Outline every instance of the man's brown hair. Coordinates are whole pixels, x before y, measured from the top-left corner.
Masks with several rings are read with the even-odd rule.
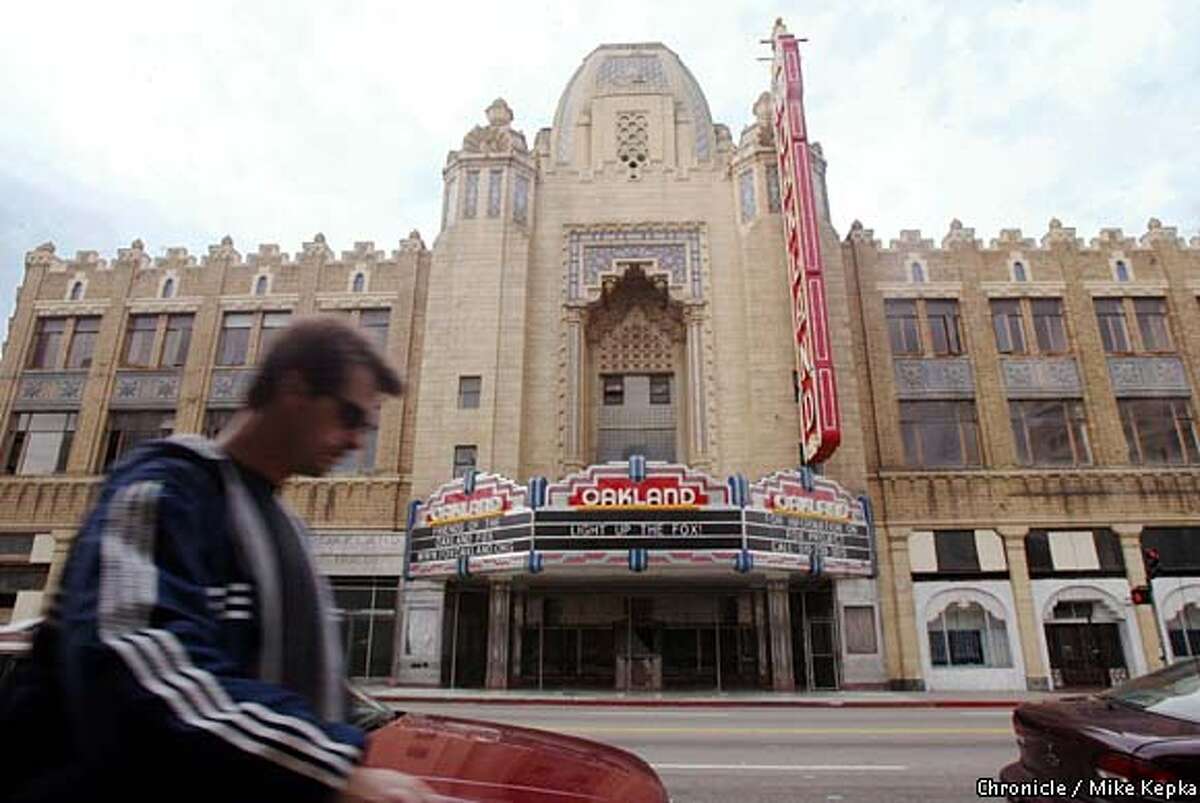
[[[312,316],[296,319],[278,336],[261,361],[247,396],[247,407],[259,410],[272,400],[281,381],[288,372],[295,371],[300,375],[313,395],[335,396],[343,389],[352,366],[360,365],[370,369],[379,392],[398,397],[404,390],[404,383],[395,370],[361,331],[346,321],[330,316]]]

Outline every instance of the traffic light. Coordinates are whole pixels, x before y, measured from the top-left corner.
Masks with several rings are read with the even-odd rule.
[[[1133,587],[1131,590],[1131,599],[1134,605],[1148,605],[1153,603],[1153,596],[1151,587],[1147,585]]]
[[[1147,580],[1151,580],[1155,578],[1159,572],[1160,568],[1160,554],[1158,549],[1154,548],[1143,548],[1143,558]]]

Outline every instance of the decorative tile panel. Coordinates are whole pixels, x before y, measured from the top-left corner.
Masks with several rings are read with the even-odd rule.
[[[501,206],[503,175],[503,169],[490,169],[489,174],[488,199],[488,208],[487,213],[488,217],[499,217],[501,210]]]
[[[778,168],[773,165],[766,166],[766,184],[767,192],[768,212],[773,213],[779,213],[781,209],[781,195]]]
[[[1191,396],[1191,390],[1182,361],[1177,356],[1164,357],[1108,357],[1109,372],[1114,394],[1120,397],[1144,397]]]
[[[596,80],[598,88],[609,90],[624,90],[639,93],[650,91],[670,91],[661,60],[655,55],[623,55],[607,57],[602,63],[598,71]]]
[[[172,409],[177,405],[181,380],[181,371],[139,371],[117,372],[110,401],[110,407],[116,409],[126,408],[135,409]]]
[[[255,372],[254,369],[215,369],[212,374],[208,399],[209,406],[230,407],[236,407],[241,405],[247,393]]]
[[[21,376],[13,406],[14,411],[49,409],[78,409],[81,404],[83,388],[87,378],[87,371],[51,372],[26,373]]]
[[[895,380],[899,399],[950,398],[973,398],[975,394],[972,366],[969,358],[902,359],[897,359],[894,364]]]
[[[463,218],[473,218],[476,216],[479,182],[479,170],[471,170],[466,172],[466,179],[464,196],[463,213]]]
[[[746,223],[753,219],[756,213],[754,178],[753,171],[748,169],[739,174],[739,193],[741,209],[741,222]]]
[[[1059,358],[1014,358],[1001,360],[1002,373],[1007,396],[1011,398],[1067,398],[1082,396],[1082,383],[1077,363],[1073,357]]]
[[[647,226],[590,231],[573,231],[568,236],[568,295],[571,300],[582,298],[583,287],[599,287],[602,273],[614,271],[613,263],[619,260],[639,260],[656,261],[658,270],[669,273],[671,285],[687,286],[690,280],[692,297],[700,299],[701,289],[699,231],[695,228],[661,227]]]
[[[514,181],[513,200],[513,221],[519,224],[526,224],[528,216],[528,199],[530,183],[528,177],[523,175],[517,174]]]

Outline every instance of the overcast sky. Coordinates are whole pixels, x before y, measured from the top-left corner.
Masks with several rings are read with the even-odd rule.
[[[601,42],[661,41],[682,57],[704,89],[714,117],[737,134],[752,119],[751,104],[769,82],[763,39],[777,15],[808,42],[804,47],[809,130],[825,149],[834,222],[842,235],[857,217],[886,243],[902,228],[919,228],[938,242],[956,216],[986,241],[1008,226],[1039,238],[1055,216],[1090,240],[1105,225],[1140,235],[1152,215],[1190,239],[1200,223],[1200,5],[1194,2],[869,2],[545,2],[196,2],[39,2],[7,6],[0,69],[0,322],[6,331],[26,251],[49,239],[63,258],[89,248],[109,259],[139,236],[154,256],[182,245],[198,256],[227,233],[244,254],[270,242],[293,254],[319,230],[338,253],[365,239],[388,251],[414,227],[432,244],[440,212],[440,167],[496,96],[506,97],[529,141],[551,122],[559,95],[581,60]]]

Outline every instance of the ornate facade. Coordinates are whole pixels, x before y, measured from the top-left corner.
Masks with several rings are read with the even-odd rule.
[[[199,259],[178,248],[154,259],[138,241],[109,261],[87,251],[65,260],[48,244],[30,251],[4,356],[0,395],[8,425],[0,490],[0,604],[14,619],[36,614],[105,465],[143,438],[169,431],[214,431],[238,402],[253,362],[289,314],[323,311],[348,315],[375,335],[411,381],[410,395],[386,403],[372,445],[325,479],[290,482],[287,498],[317,528],[317,554],[341,601],[354,673],[409,683],[504,686],[1037,688],[1109,684],[1170,657],[1200,652],[1200,461],[1192,399],[1200,373],[1200,244],[1153,220],[1139,239],[1108,228],[1088,244],[1056,220],[1039,242],[1008,229],[986,244],[956,220],[939,245],[910,230],[884,246],[858,222],[841,239],[831,224],[820,148],[813,163],[843,438],[816,486],[867,499],[874,541],[867,571],[841,567],[832,551],[795,565],[653,549],[576,559],[566,552],[518,565],[498,555],[450,573],[412,575],[405,540],[412,502],[474,495],[475,474],[507,489],[538,477],[570,484],[598,481],[612,459],[636,485],[646,457],[650,475],[766,483],[799,462],[799,429],[778,171],[767,95],[738,139],[712,118],[700,87],[677,55],[658,43],[599,46],[569,80],[550,127],[528,142],[503,99],[492,104],[443,167],[443,226],[431,250],[415,232],[388,255],[367,242],[337,256],[319,234],[293,257],[268,244],[243,257],[228,238]],[[1142,548],[1161,550],[1154,606],[1131,604],[1131,588],[1147,584]]]

